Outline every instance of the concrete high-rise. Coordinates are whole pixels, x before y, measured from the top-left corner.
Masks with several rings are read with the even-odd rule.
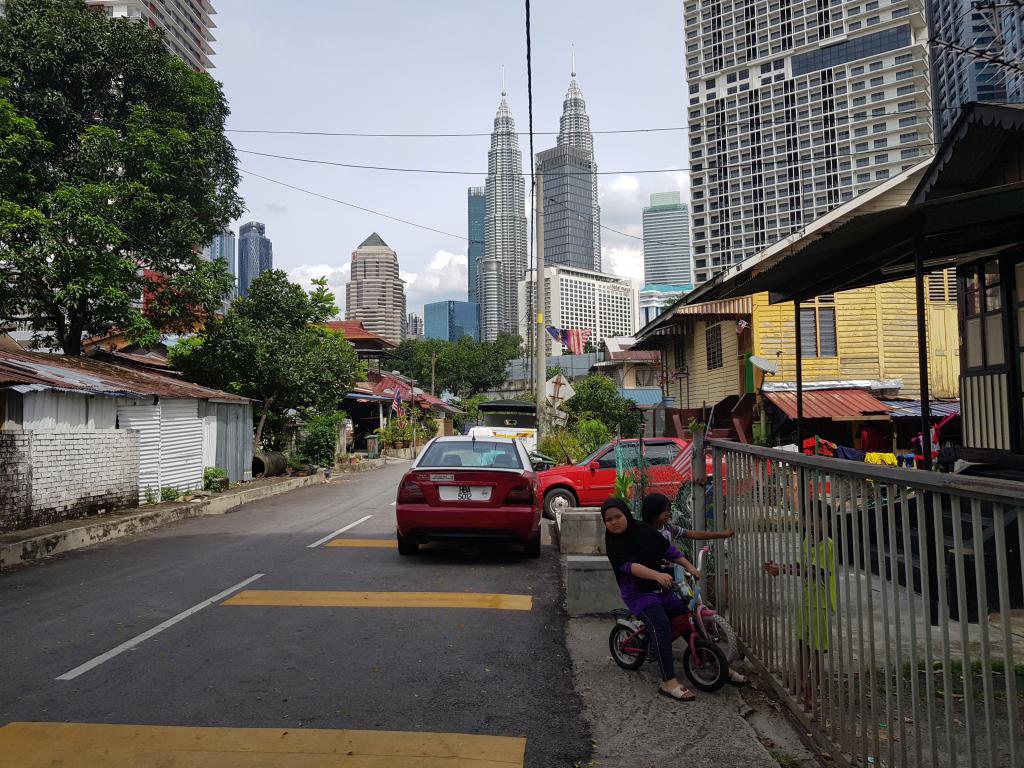
[[[562,144],[537,154],[537,173],[543,177],[544,255],[545,263],[590,270],[601,262],[594,245],[594,219],[597,214],[593,201],[591,184],[593,164],[592,155],[585,150],[566,144]]]
[[[424,337],[428,339],[438,339],[454,342],[466,337],[479,341],[479,307],[476,303],[449,300],[426,304],[424,308]]]
[[[692,234],[695,282],[702,282],[924,159],[933,148],[927,54],[928,33],[923,4],[912,0],[838,0],[728,0],[710,4],[687,0],[684,5],[690,162]]]
[[[163,29],[168,49],[197,71],[205,72],[214,67],[210,57],[214,54],[211,44],[215,39],[211,30],[217,27],[212,18],[216,12],[210,0],[85,0],[86,5],[101,8],[111,17],[136,19],[151,27]]]
[[[468,288],[467,293],[469,302],[479,303],[478,290],[478,273],[479,261],[485,257],[486,215],[486,196],[484,187],[469,187],[467,191],[467,231],[468,245],[467,250],[468,272]]]
[[[589,174],[585,168],[583,178],[589,184],[591,192],[591,203],[588,214],[589,224],[592,230],[593,263],[582,266],[600,272],[602,265],[600,211],[598,193],[598,180],[593,137],[583,95],[576,80],[575,61],[573,56],[570,85],[564,100],[557,141],[558,147],[567,146],[589,154]],[[550,197],[546,176],[545,199]],[[545,217],[545,227],[548,221]]]
[[[525,185],[522,169],[522,158],[515,126],[503,90],[493,129],[488,157],[488,173],[485,184],[486,209],[485,216],[485,250],[483,260],[478,263],[478,279],[483,318],[482,341],[493,341],[499,332],[518,333],[520,317],[517,286],[527,266],[527,229],[525,211]],[[495,275],[499,278],[497,286],[491,284]]]
[[[933,41],[931,48],[931,73],[936,142],[940,144],[960,114],[963,105],[972,101],[1008,103],[1021,103],[1024,99],[1024,72],[1017,68],[1024,59],[1024,6],[1007,2],[975,2],[971,0],[927,0]],[[964,50],[975,51],[974,56]]]
[[[397,255],[375,231],[352,253],[350,280],[346,287],[346,320],[360,320],[364,328],[385,338],[397,345],[403,340],[406,330],[406,299],[403,280],[399,277],[399,264]]]
[[[249,222],[240,226],[238,241],[238,296],[247,296],[251,284],[262,272],[273,269],[273,258],[272,241],[266,237],[265,224],[258,222]]]
[[[407,315],[407,321],[406,338],[419,338],[424,336],[424,322],[423,317],[420,313],[412,312]]]
[[[643,234],[644,270],[645,284],[693,284],[693,268],[691,252],[689,210],[687,205],[681,202],[679,192],[654,193],[650,197],[650,206],[644,208],[642,214]]]

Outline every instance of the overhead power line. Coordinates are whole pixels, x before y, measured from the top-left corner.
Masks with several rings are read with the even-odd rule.
[[[818,156],[822,147],[810,147],[787,150],[767,158],[760,157],[736,163],[720,165],[703,165],[694,172],[706,172],[736,168],[748,168],[755,163],[767,164],[772,163],[789,165],[783,155],[791,153],[805,153],[809,151],[814,156],[798,162],[818,162],[828,160],[837,160],[864,155],[873,155],[889,151],[920,148],[932,148],[939,145],[934,142],[917,142],[824,156]],[[274,154],[236,148],[236,152],[257,156],[300,163],[365,170],[442,175],[475,176],[486,176],[488,171],[468,171],[444,169],[415,168],[358,164]],[[557,176],[577,176],[604,175],[609,176],[688,172],[695,171],[691,165],[665,169],[631,169],[593,172],[589,171],[557,172]],[[864,136],[864,141],[870,141],[872,137]],[[854,143],[861,143],[855,140],[861,137],[854,137]],[[710,152],[705,161],[712,156]]]

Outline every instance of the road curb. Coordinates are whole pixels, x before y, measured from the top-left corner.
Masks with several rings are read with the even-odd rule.
[[[283,479],[279,482],[208,496],[191,502],[164,504],[49,526],[33,532],[25,531],[20,538],[17,532],[0,536],[0,570],[40,561],[57,554],[150,530],[170,523],[189,518],[223,514],[247,503],[271,497],[303,487],[326,482],[326,476],[321,472],[309,476]]]

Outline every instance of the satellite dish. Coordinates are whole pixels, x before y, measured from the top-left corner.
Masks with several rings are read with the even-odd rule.
[[[749,359],[752,365],[770,375],[776,374],[778,370],[778,366],[777,362],[771,361],[759,356],[751,355]]]

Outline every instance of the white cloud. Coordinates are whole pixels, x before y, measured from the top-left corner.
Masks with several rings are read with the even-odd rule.
[[[407,308],[409,312],[421,312],[424,304],[449,299],[466,300],[468,273],[468,262],[466,254],[457,254],[442,250],[436,252],[426,270],[418,272],[401,271],[400,275],[406,282]]]
[[[602,247],[603,270],[620,276],[634,278],[642,281],[644,277],[644,264],[642,247]]]
[[[318,265],[301,265],[288,271],[289,280],[300,285],[307,290],[312,289],[312,280],[326,277],[330,288],[335,296],[335,302],[339,307],[339,316],[344,316],[345,287],[348,281],[351,270],[351,263],[346,263],[338,267],[324,264]]]

